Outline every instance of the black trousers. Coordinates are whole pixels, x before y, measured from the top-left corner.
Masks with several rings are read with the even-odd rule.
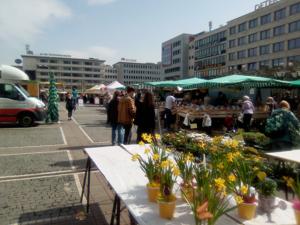
[[[131,134],[132,124],[127,124],[129,125],[123,125],[124,131],[125,129],[124,140],[124,144],[130,144],[131,140]]]
[[[74,110],[70,109],[72,110],[68,109],[68,118],[71,118],[72,116],[72,111]]]
[[[250,123],[252,118],[252,114],[244,114],[243,117],[243,124],[245,132],[249,132],[250,130]]]

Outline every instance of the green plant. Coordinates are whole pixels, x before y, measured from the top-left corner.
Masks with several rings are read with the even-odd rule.
[[[174,156],[175,158],[175,160],[180,171],[180,176],[182,179],[182,185],[187,186],[192,186],[193,174],[194,157],[193,156],[191,153],[186,153],[188,154],[178,154]]]
[[[274,180],[269,178],[265,178],[265,179],[259,182],[257,186],[257,189],[259,193],[260,194],[267,197],[271,196],[275,196],[277,189],[277,184]]]

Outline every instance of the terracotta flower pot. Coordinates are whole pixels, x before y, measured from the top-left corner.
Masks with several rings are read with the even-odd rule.
[[[149,202],[155,202],[156,204],[157,200],[159,194],[160,188],[158,187],[153,187],[148,184],[147,185],[147,190],[148,198]]]
[[[159,214],[161,218],[167,219],[171,220],[173,217],[175,209],[176,204],[176,200],[170,202],[158,201],[159,207]]]
[[[294,210],[296,222],[297,225],[300,225],[300,211],[295,209]]]
[[[181,194],[182,200],[183,198],[186,202],[186,200],[190,202],[192,202],[194,197],[194,191],[193,187],[189,186],[185,187],[186,186],[182,186],[181,189]]]
[[[257,205],[254,203],[242,203],[238,205],[238,213],[239,217],[243,219],[250,220],[254,218],[256,210]]]

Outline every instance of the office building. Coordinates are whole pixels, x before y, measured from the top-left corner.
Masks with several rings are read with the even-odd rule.
[[[102,83],[106,85],[112,83],[112,82],[118,80],[119,82],[118,76],[118,72],[116,68],[110,65],[101,64],[101,72],[102,70],[101,74],[103,74],[103,76],[101,80]]]
[[[188,75],[188,70],[189,44],[194,35],[188,34],[182,34],[180,35],[175,37],[169,40],[162,43],[162,68],[164,76],[164,79],[168,80],[169,79],[179,79],[186,78]]]
[[[267,73],[271,68],[271,72],[283,70],[289,67],[298,67],[300,60],[300,0],[282,0],[280,1],[266,1],[257,5],[255,11],[228,22],[228,46],[227,57],[228,55],[227,67],[229,72],[241,72],[246,71],[253,72],[258,71],[262,73]]]
[[[223,26],[210,32],[205,32],[195,37],[194,44],[194,75],[205,78],[217,76],[224,74],[226,71],[226,58],[227,30],[227,26]]]
[[[99,67],[106,61],[93,58],[86,59],[84,58],[75,58],[68,55],[48,54],[42,54],[38,55],[32,54],[26,54],[22,55],[23,61],[23,69],[29,76],[31,80],[36,80],[40,81],[45,82],[49,81],[49,72],[53,72],[55,76],[56,81],[63,84],[63,89],[70,90],[74,86],[81,90],[91,87],[102,82],[103,76]]]
[[[118,81],[123,84],[127,86],[144,83],[145,82],[158,81],[162,80],[161,63],[140,63],[135,60],[122,59],[121,61],[113,65],[117,72]]]

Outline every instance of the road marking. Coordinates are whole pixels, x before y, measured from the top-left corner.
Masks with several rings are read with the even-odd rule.
[[[0,179],[10,179],[18,177],[22,177],[35,176],[48,175],[60,173],[68,173],[74,171],[72,170],[62,170],[60,171],[47,172],[39,173],[34,173],[19,175],[2,176],[0,176]]]
[[[7,156],[22,155],[27,155],[42,154],[47,154],[51,153],[64,152],[69,151],[67,150],[55,150],[51,151],[37,152],[19,153],[3,154],[0,154],[0,158],[2,156]]]
[[[65,135],[62,127],[60,127],[61,134],[63,139],[64,144],[67,145],[67,143]]]
[[[81,125],[77,122],[75,118],[72,117],[72,119],[74,122],[79,128],[86,137],[91,143],[96,143],[92,140],[91,136],[90,138],[89,136],[84,130]]]
[[[80,172],[75,172],[67,174],[62,174],[64,173],[58,174],[50,174],[43,176],[39,176],[29,177],[17,179],[4,180],[0,180],[0,183],[10,182],[17,181],[29,180],[45,178],[57,177],[64,176],[69,176],[75,174],[83,174],[86,172],[84,171]],[[91,173],[97,173],[100,171],[96,170],[92,170]]]
[[[67,154],[69,159],[72,170],[75,170],[75,166],[74,165],[72,156],[69,149],[68,151],[67,149]]]
[[[54,145],[45,145],[31,146],[20,146],[16,147],[18,146],[12,147],[13,146],[5,147],[0,147],[0,150],[5,149],[9,149],[24,148],[32,148],[47,147],[61,146],[65,146],[65,144],[56,144]]]

